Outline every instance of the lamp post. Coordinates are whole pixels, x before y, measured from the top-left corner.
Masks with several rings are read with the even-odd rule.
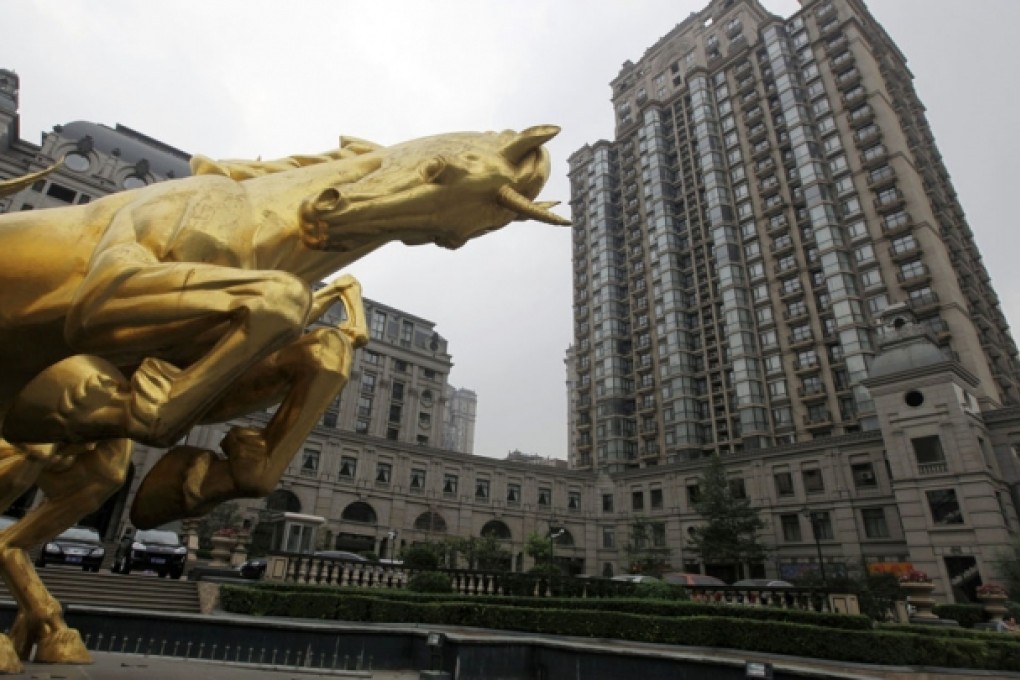
[[[820,533],[819,529],[820,521],[819,513],[810,511],[805,507],[802,511],[809,519],[811,523],[813,537],[816,546],[820,575],[824,587],[827,584],[825,570],[820,540]]]
[[[390,559],[391,564],[395,557],[395,540],[398,534],[398,532],[392,529],[386,533],[389,545]]]

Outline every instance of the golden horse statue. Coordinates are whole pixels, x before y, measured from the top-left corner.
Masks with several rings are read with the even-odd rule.
[[[46,590],[25,553],[95,510],[125,482],[133,441],[170,449],[143,479],[131,511],[132,522],[141,529],[204,514],[224,500],[269,495],[312,428],[348,380],[354,350],[368,341],[359,283],[344,274],[313,294],[312,285],[390,241],[454,248],[520,218],[567,225],[536,198],[551,170],[544,144],[559,131],[555,126],[538,126],[519,132],[446,134],[385,147],[343,137],[340,148],[318,156],[296,156],[275,161],[215,161],[198,156],[192,159],[193,176],[107,196],[86,205],[0,215],[0,510],[37,484],[46,500],[0,534],[0,573],[20,607],[8,637],[0,636],[0,672],[17,672],[35,645],[37,662],[89,663],[91,659],[77,631],[65,625],[59,603]],[[216,452],[176,443],[197,423],[222,422],[279,403],[266,429],[232,428]],[[336,328],[307,328],[338,300],[346,307],[346,320]],[[46,172],[0,182],[0,196],[31,184]]]

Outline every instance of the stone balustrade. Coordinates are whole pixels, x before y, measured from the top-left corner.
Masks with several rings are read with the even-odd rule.
[[[633,583],[603,579],[552,577],[512,572],[499,572],[464,569],[442,569],[450,578],[454,592],[462,595],[556,597],[625,597],[636,590]],[[402,566],[304,555],[277,555],[269,556],[267,575],[268,580],[315,585],[373,588],[405,588],[412,572]],[[860,614],[856,595],[814,588],[713,586],[684,586],[694,602],[737,606],[770,607],[836,613]]]

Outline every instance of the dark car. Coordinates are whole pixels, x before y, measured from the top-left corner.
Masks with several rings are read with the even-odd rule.
[[[184,572],[187,555],[187,548],[181,544],[178,534],[167,530],[139,530],[132,535],[125,536],[118,547],[111,570],[115,573],[128,574],[133,570],[154,571],[161,577],[169,576],[178,580]]]
[[[75,526],[66,530],[45,545],[35,563],[39,567],[44,567],[50,564],[62,564],[80,566],[85,571],[98,572],[105,555],[101,537],[95,529],[90,527]]]
[[[265,574],[267,567],[267,560],[260,558],[250,559],[242,563],[238,568],[239,575],[243,578],[255,580],[261,579]]]

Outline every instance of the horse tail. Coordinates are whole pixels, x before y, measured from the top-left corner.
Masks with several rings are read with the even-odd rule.
[[[14,194],[30,186],[40,179],[55,171],[63,165],[63,160],[61,159],[49,167],[40,171],[9,179],[4,180],[0,180],[0,198]]]

